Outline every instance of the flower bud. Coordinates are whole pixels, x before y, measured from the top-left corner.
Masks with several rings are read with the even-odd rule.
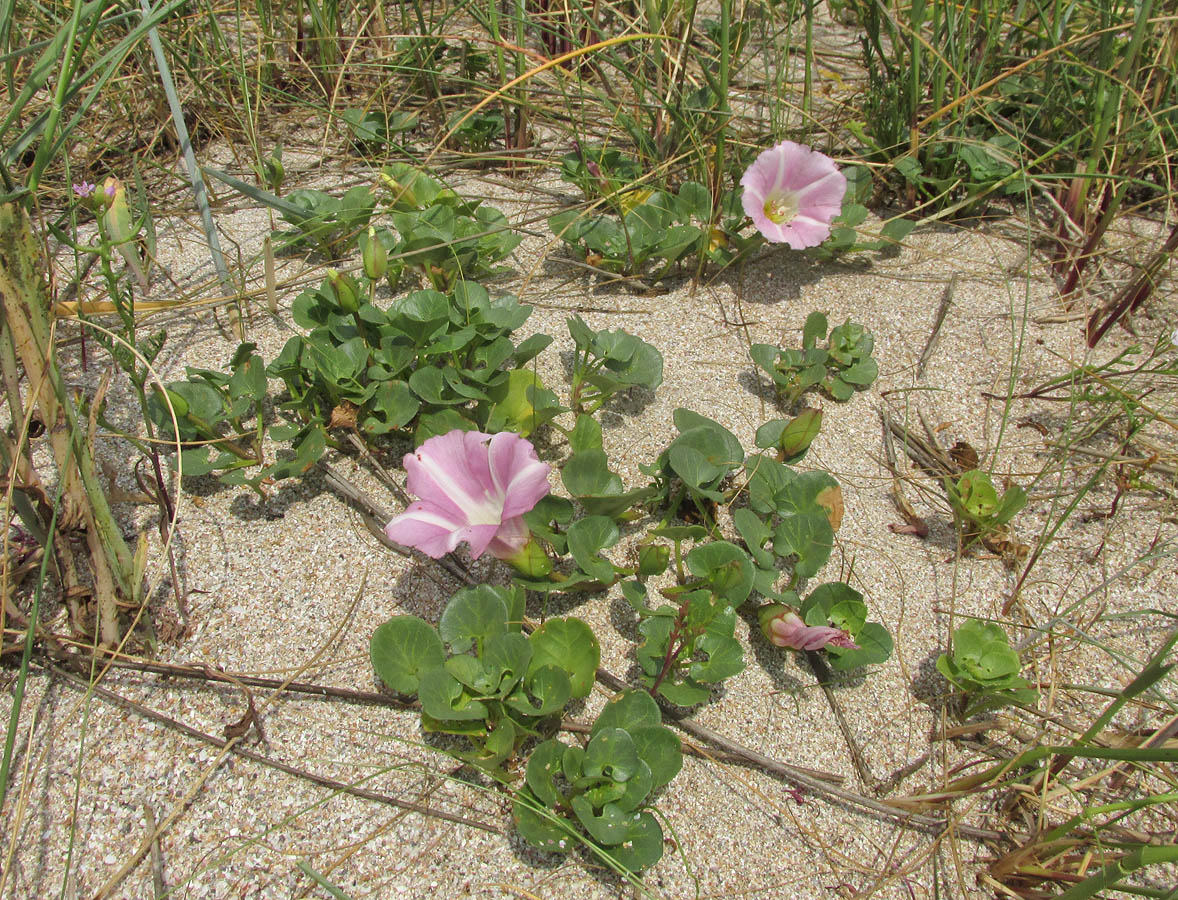
[[[387,270],[388,257],[386,248],[377,235],[374,227],[369,226],[367,232],[362,251],[362,261],[365,274],[371,281],[376,281],[382,277]]]
[[[358,291],[353,279],[333,268],[327,268],[327,275],[328,280],[335,293],[338,305],[345,313],[356,313],[359,308],[359,298]]]
[[[841,629],[830,626],[807,626],[794,609],[783,604],[769,604],[762,607],[757,613],[762,633],[775,646],[803,650],[817,650],[829,645],[845,649],[858,649],[858,645],[854,643],[846,632]]]
[[[285,171],[282,161],[281,145],[269,156],[262,161],[262,173],[267,185],[271,191],[278,194],[285,179]]]
[[[526,577],[536,579],[546,578],[553,570],[552,561],[544,550],[533,537],[529,537],[526,543],[512,555],[500,557],[506,562]]]
[[[176,418],[183,418],[188,415],[188,403],[185,398],[180,396],[177,392],[170,389],[166,390],[161,390],[158,386],[155,389],[155,398],[163,405],[166,413],[168,404],[172,405],[172,411],[176,413]]]
[[[645,577],[651,577],[661,575],[669,565],[670,553],[670,548],[662,544],[646,544],[640,548],[638,557],[639,561],[638,568],[638,575]]]

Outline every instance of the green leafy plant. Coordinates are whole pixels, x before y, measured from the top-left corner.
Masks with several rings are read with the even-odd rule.
[[[566,321],[575,346],[570,392],[570,402],[575,411],[592,415],[619,392],[634,387],[642,387],[652,391],[662,383],[663,361],[661,353],[651,345],[621,329],[594,331],[578,316],[573,316]]]
[[[820,386],[837,401],[848,401],[857,390],[863,390],[878,378],[878,364],[871,356],[874,345],[873,335],[861,325],[847,321],[827,332],[827,318],[820,312],[813,312],[808,317],[803,328],[803,345],[801,350],[780,348],[769,344],[755,344],[750,347],[750,356],[757,365],[768,374],[781,395],[787,408],[792,408],[802,393],[811,387]],[[821,338],[826,338],[826,347],[818,346]]]
[[[589,626],[577,618],[550,619],[526,637],[521,632],[524,604],[523,589],[479,585],[458,591],[447,605],[436,629],[416,616],[395,616],[376,630],[371,641],[371,659],[378,675],[393,691],[420,698],[424,731],[462,736],[472,749],[457,753],[460,758],[503,779],[507,777],[500,767],[529,736],[538,736],[572,698],[589,694],[600,657],[599,645]]]
[[[284,198],[283,217],[294,228],[273,234],[275,252],[296,252],[308,248],[317,251],[328,260],[336,260],[345,256],[355,245],[360,233],[369,223],[374,213],[376,200],[368,185],[356,185],[339,197],[318,190],[300,189],[291,192]]]
[[[1027,498],[1025,491],[1017,484],[1010,484],[1000,497],[989,474],[979,469],[969,469],[955,481],[951,476],[944,479],[945,489],[957,523],[964,551],[978,542],[993,543],[994,539],[1005,534],[1006,526],[1025,505]]]
[[[501,211],[478,200],[465,198],[409,164],[395,163],[381,169],[380,180],[386,191],[391,225],[398,237],[390,249],[389,283],[395,287],[407,271],[414,271],[428,284],[439,290],[449,290],[460,280],[484,279],[501,272],[494,264],[507,257],[524,238],[515,232]]]
[[[254,344],[249,342],[241,344],[229,363],[229,372],[187,367],[188,380],[168,383],[165,393],[158,391],[148,399],[147,411],[161,438],[169,442],[178,440],[187,447],[181,451],[183,473],[187,476],[197,476],[220,471],[219,481],[228,484],[247,484],[255,488],[272,473],[263,471],[248,475],[247,470],[263,465],[262,440],[265,427],[261,409],[267,390],[265,365]],[[178,428],[173,426],[173,412]]]
[[[578,414],[575,426],[568,434],[572,454],[561,468],[561,478],[566,489],[581,505],[588,515],[618,519],[632,516],[635,508],[654,495],[654,488],[648,487],[626,490],[620,477],[610,469],[608,459],[603,449],[601,426],[590,415]]]
[[[626,156],[616,148],[597,145],[581,145],[578,150],[564,155],[561,161],[560,175],[563,180],[577,187],[588,200],[595,200],[618,196],[631,189],[642,177],[642,168],[636,160]]]
[[[587,746],[570,746],[553,738],[535,747],[527,765],[526,784],[519,792],[513,805],[513,818],[520,835],[538,849],[563,854],[583,844],[624,871],[637,872],[656,863],[663,853],[663,831],[649,808],[653,793],[671,782],[682,766],[680,743],[675,734],[661,724],[659,708],[647,693],[626,691],[607,704],[591,728]]]
[[[831,668],[837,671],[846,671],[865,665],[882,663],[890,657],[894,646],[892,637],[881,623],[867,621],[868,610],[862,595],[843,582],[831,582],[815,587],[800,605],[800,616],[807,625],[818,626],[830,624],[844,631],[858,647],[848,648],[831,643],[822,648],[827,655]]]
[[[471,114],[461,110],[455,112],[450,118],[447,124],[449,134],[448,143],[456,148],[477,153],[488,151],[496,141],[503,138],[506,133],[506,124],[503,113],[496,109],[484,109]]]
[[[415,113],[407,111],[397,111],[390,113],[378,108],[346,108],[341,113],[341,117],[348,127],[353,141],[362,153],[377,153],[395,146],[396,135],[410,131],[418,125],[418,117]]]
[[[383,311],[366,300],[364,285],[347,275],[329,274],[322,284],[299,295],[293,303],[292,316],[309,334],[292,336],[267,371],[285,382],[288,394],[281,407],[294,413],[303,434],[339,426],[352,427],[369,439],[400,430],[415,430],[417,442],[454,428],[509,427],[526,433],[564,410],[531,372],[514,372],[550,344],[550,336],[537,334],[516,345],[510,337],[528,318],[532,310],[510,295],[493,298],[479,283],[461,281],[447,295],[434,290],[415,291]]]
[[[1014,703],[1028,705],[1036,703],[1038,692],[1019,674],[1022,666],[1017,653],[1011,648],[1005,631],[996,623],[970,619],[954,632],[951,652],[942,654],[936,661],[937,670],[961,693],[958,708],[961,719]]]
[[[655,501],[667,507],[667,519],[679,514],[685,500],[690,502],[693,514],[710,527],[714,526],[713,506],[726,498],[721,489],[725,481],[738,470],[744,460],[744,451],[738,439],[727,429],[715,421],[684,408],[679,408],[673,412],[673,421],[680,433],[651,465],[639,465],[640,471],[654,479]]]
[[[737,674],[744,669],[743,648],[734,635],[737,608],[748,598],[754,579],[754,567],[744,551],[728,541],[711,541],[694,547],[684,560],[691,577],[681,577],[675,587],[662,591],[662,597],[672,601],[652,608],[647,604],[647,586],[639,581],[623,582],[623,594],[640,617],[639,630],[644,639],[635,654],[648,690],[680,706],[692,706],[708,699],[711,685]]]
[[[655,280],[666,277],[676,263],[693,253],[723,265],[733,261],[737,252],[760,242],[742,238],[736,233],[744,217],[736,192],[726,193],[721,225],[712,228],[712,195],[702,184],[688,181],[683,183],[677,193],[636,189],[617,196],[606,211],[565,210],[549,217],[549,227],[577,256],[606,271],[629,275],[644,275],[652,262],[661,261],[662,265],[651,274]]]

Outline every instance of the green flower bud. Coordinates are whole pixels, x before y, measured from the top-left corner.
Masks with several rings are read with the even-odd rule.
[[[521,549],[511,556],[501,558],[527,578],[539,579],[547,577],[553,570],[552,561],[542,547],[538,544],[534,538],[529,537],[528,541]]]
[[[644,577],[651,577],[661,575],[669,565],[670,555],[670,549],[667,545],[659,544],[648,544],[641,547],[639,551],[639,557],[638,574]]]
[[[362,261],[365,274],[370,280],[375,281],[383,277],[387,269],[388,258],[385,246],[377,236],[374,227],[369,226],[362,250]]]
[[[327,268],[327,278],[335,293],[338,305],[345,313],[356,313],[359,308],[359,294],[358,287],[353,279],[333,268]]]

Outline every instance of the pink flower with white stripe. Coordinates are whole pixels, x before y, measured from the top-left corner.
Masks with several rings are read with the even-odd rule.
[[[760,233],[770,242],[787,243],[792,249],[802,249],[819,245],[830,235],[832,219],[840,214],[848,181],[831,158],[806,146],[790,141],[785,141],[761,153],[741,178],[743,207]]]
[[[456,430],[427,439],[415,452],[404,455],[408,491],[420,498],[386,526],[386,534],[395,543],[415,548],[436,559],[455,549],[460,542],[467,541],[473,559],[486,552],[510,562],[526,553],[531,534],[521,517],[549,493],[549,466],[539,461],[532,443],[509,431],[492,435],[471,431]]]

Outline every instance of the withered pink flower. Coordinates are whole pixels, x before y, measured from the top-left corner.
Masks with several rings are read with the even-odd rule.
[[[830,626],[807,626],[796,612],[781,604],[764,607],[760,616],[762,630],[768,640],[776,646],[802,650],[817,650],[829,645],[845,649],[858,649],[858,645],[854,643],[846,632],[841,629]]]
[[[486,552],[510,562],[523,554],[531,536],[521,517],[549,493],[548,465],[539,461],[531,443],[510,431],[494,434],[457,430],[427,439],[415,452],[404,455],[408,491],[420,498],[387,525],[384,531],[392,541],[415,548],[436,559],[455,549],[460,542],[467,541],[473,559]]]
[[[832,159],[817,151],[791,141],[784,141],[774,147],[761,153],[741,178],[743,207],[760,233],[770,242],[786,243],[794,250],[820,245],[830,234],[832,220],[840,213],[847,182]]]

